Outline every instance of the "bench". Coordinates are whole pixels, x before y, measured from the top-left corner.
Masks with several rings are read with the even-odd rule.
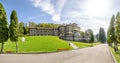
[[[57,51],[65,51],[69,50],[69,48],[58,48]]]
[[[6,53],[13,53],[13,51],[6,51]]]

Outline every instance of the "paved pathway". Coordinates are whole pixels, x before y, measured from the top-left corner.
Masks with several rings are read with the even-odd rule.
[[[41,54],[0,54],[0,63],[114,63],[113,59],[111,55],[107,45],[105,44],[101,44],[103,45],[94,46],[96,47],[91,47],[80,49],[69,51],[61,52],[57,53]]]
[[[69,41],[67,41],[70,46],[74,49],[78,49],[78,47],[76,45]]]

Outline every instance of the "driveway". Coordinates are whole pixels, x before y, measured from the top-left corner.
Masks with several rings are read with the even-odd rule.
[[[0,63],[114,63],[113,59],[111,55],[107,44],[102,44],[100,45],[96,45],[98,46],[91,47],[80,49],[69,51],[60,52],[56,53],[40,54],[0,54]]]

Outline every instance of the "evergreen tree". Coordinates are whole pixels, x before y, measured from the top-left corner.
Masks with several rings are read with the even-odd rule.
[[[104,28],[100,27],[99,34],[99,41],[103,43],[107,42],[106,41],[106,38]]]
[[[29,34],[29,25],[28,27],[27,22],[24,27],[25,27],[24,35],[25,33],[25,35]]]
[[[94,39],[94,35],[92,29],[91,32],[90,36],[92,36],[90,38],[91,46],[93,46]]]
[[[97,33],[95,37],[97,42],[98,40],[99,42],[99,34]]]
[[[4,42],[6,42],[8,40],[9,36],[8,37],[9,33],[9,32],[7,20],[7,16],[4,8],[1,2],[0,5],[0,43],[2,43],[1,46],[1,53],[3,53],[4,46]]]
[[[95,34],[91,33],[90,42],[93,43],[94,41],[94,35]]]
[[[19,33],[20,35],[18,36],[22,37],[24,34],[24,24],[25,23],[21,22],[19,24]]]
[[[27,29],[25,28],[28,28],[24,26],[23,29],[23,34],[26,35],[27,33]]]
[[[13,43],[14,41],[16,45],[16,54],[18,51],[18,42],[19,32],[18,28],[19,30],[18,19],[17,14],[15,10],[13,10],[10,17],[10,39]]]
[[[114,48],[115,52],[118,51],[118,47],[117,42],[120,42],[120,13],[118,11],[116,18],[116,23],[115,32],[116,38],[116,42],[114,42]]]
[[[112,46],[112,44],[115,40],[116,42],[115,31],[115,16],[113,15],[111,19],[109,27],[107,33],[107,41],[110,46]]]

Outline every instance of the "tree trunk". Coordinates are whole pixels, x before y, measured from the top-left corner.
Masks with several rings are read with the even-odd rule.
[[[114,42],[114,51],[117,52],[118,51],[118,47],[117,42]]]
[[[2,42],[1,47],[1,53],[3,53],[4,46],[4,42]]]
[[[15,42],[16,46],[16,53],[18,53],[18,42],[17,41]]]

